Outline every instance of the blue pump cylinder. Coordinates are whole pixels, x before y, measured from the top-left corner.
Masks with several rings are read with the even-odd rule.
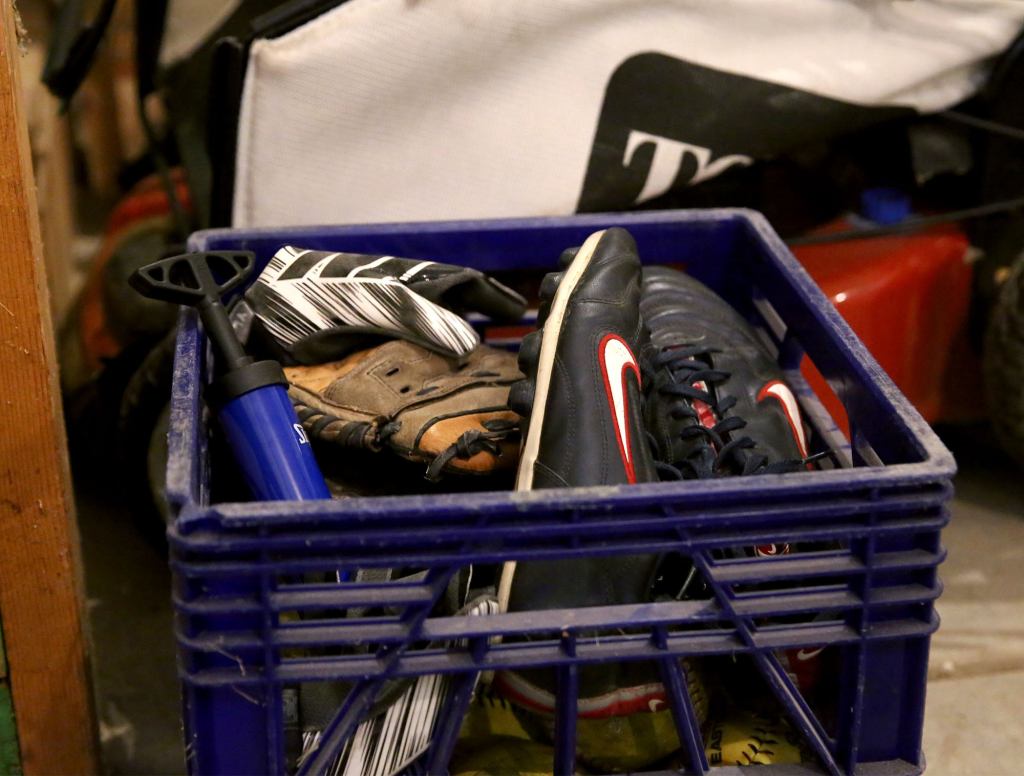
[[[316,461],[307,436],[298,419],[284,386],[276,384],[262,386],[231,399],[221,408],[218,417],[236,460],[256,500],[296,500],[329,499],[330,494]]]

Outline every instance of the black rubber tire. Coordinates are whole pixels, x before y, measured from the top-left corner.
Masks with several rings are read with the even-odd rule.
[[[1020,466],[1024,469],[1024,252],[1012,266],[1009,275],[1002,284],[991,311],[984,344],[983,367],[987,402],[994,433],[1001,445]]]
[[[159,435],[166,434],[166,410],[169,404],[175,345],[175,331],[172,330],[150,350],[129,380],[122,396],[117,433],[118,453],[124,477],[124,486],[135,521],[142,533],[158,547],[165,547],[165,536],[168,513],[163,501],[163,474],[166,468],[166,445]]]
[[[120,467],[118,427],[122,401],[127,386],[154,345],[154,340],[127,345],[116,357],[105,360],[98,374],[64,397],[64,404],[71,461],[76,481],[114,498],[118,496],[125,481],[124,474]]]

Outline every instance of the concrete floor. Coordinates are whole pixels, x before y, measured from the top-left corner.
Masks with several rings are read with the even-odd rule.
[[[930,776],[971,773],[1016,774],[1024,772],[1024,719],[1020,713],[1024,684],[1024,476],[993,450],[994,445],[983,428],[952,430],[944,436],[960,463],[952,522],[943,537],[950,553],[942,574],[946,587],[939,608],[944,623],[933,641],[924,747]],[[78,497],[92,631],[95,684],[107,774],[174,774],[184,772],[169,601],[169,576],[163,556],[140,537],[123,510],[111,507],[102,496],[79,482]]]
[[[144,540],[125,510],[81,482],[76,482],[76,496],[86,574],[86,592],[91,628],[94,683],[105,774],[176,774],[185,773],[178,685],[176,680],[169,570],[165,556],[150,542]]]
[[[930,776],[976,773],[1024,774],[1024,717],[1021,713],[1024,690],[1024,476],[1005,459],[993,452],[993,443],[981,429],[971,433],[961,430],[945,437],[960,466],[952,522],[943,534],[949,557],[940,571],[946,588],[937,606],[943,622],[932,642],[924,746]]]

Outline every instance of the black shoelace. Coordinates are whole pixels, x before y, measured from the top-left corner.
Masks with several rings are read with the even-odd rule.
[[[693,420],[694,424],[688,425],[679,432],[679,438],[686,440],[700,438],[702,442],[686,457],[673,463],[656,460],[656,468],[662,479],[710,478],[735,472],[744,475],[760,473],[781,473],[799,471],[826,454],[820,454],[804,459],[769,460],[751,437],[735,435],[748,424],[741,416],[727,414],[737,403],[736,397],[724,395],[714,389],[730,379],[732,373],[712,368],[707,359],[719,349],[695,345],[666,346],[654,355],[651,366],[656,370],[666,369],[672,381],[655,388],[659,393],[670,398],[669,416],[674,420]],[[713,412],[716,422],[710,427],[702,423],[693,402],[703,402]],[[648,437],[653,449],[657,450],[653,436],[648,431]],[[698,388],[696,384],[703,384],[707,389]]]

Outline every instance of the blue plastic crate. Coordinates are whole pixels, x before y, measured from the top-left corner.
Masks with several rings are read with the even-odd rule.
[[[453,687],[428,751],[411,770],[444,773],[477,674],[495,668],[554,666],[560,671],[554,772],[565,772],[573,763],[577,666],[608,660],[656,660],[662,670],[689,773],[707,771],[700,730],[678,671],[677,656],[746,654],[827,772],[905,774],[923,770],[921,744],[929,639],[939,623],[932,605],[942,589],[935,570],[944,557],[939,534],[947,520],[954,460],[924,421],[902,396],[761,216],[744,210],[707,210],[512,220],[261,230],[212,230],[193,235],[191,249],[252,249],[261,267],[282,244],[448,261],[489,271],[554,268],[560,251],[600,228],[622,225],[635,236],[643,262],[681,264],[732,302],[772,341],[811,426],[814,449],[835,449],[846,466],[823,471],[618,487],[357,499],[329,502],[211,503],[207,416],[199,396],[207,374],[205,339],[194,311],[181,313],[173,388],[167,494],[176,518],[169,532],[189,769],[194,773],[284,773],[283,688],[307,681],[352,680],[355,686],[304,772],[320,772],[351,734],[387,678],[447,673]],[[715,594],[711,600],[507,614],[490,617],[430,617],[430,610],[455,569],[470,563],[670,552],[690,555]],[[833,644],[841,659],[837,719],[820,721],[781,668],[775,650]],[[399,565],[431,569],[422,584],[302,584],[302,574]],[[847,409],[853,443],[847,443],[798,372],[804,352],[823,373]],[[715,549],[781,542],[838,548],[769,558],[718,560]],[[390,602],[399,614],[372,620],[345,620],[336,611]],[[808,773],[805,766],[768,766],[776,773]],[[529,645],[508,637],[530,634]],[[351,647],[374,644],[369,655]]]

